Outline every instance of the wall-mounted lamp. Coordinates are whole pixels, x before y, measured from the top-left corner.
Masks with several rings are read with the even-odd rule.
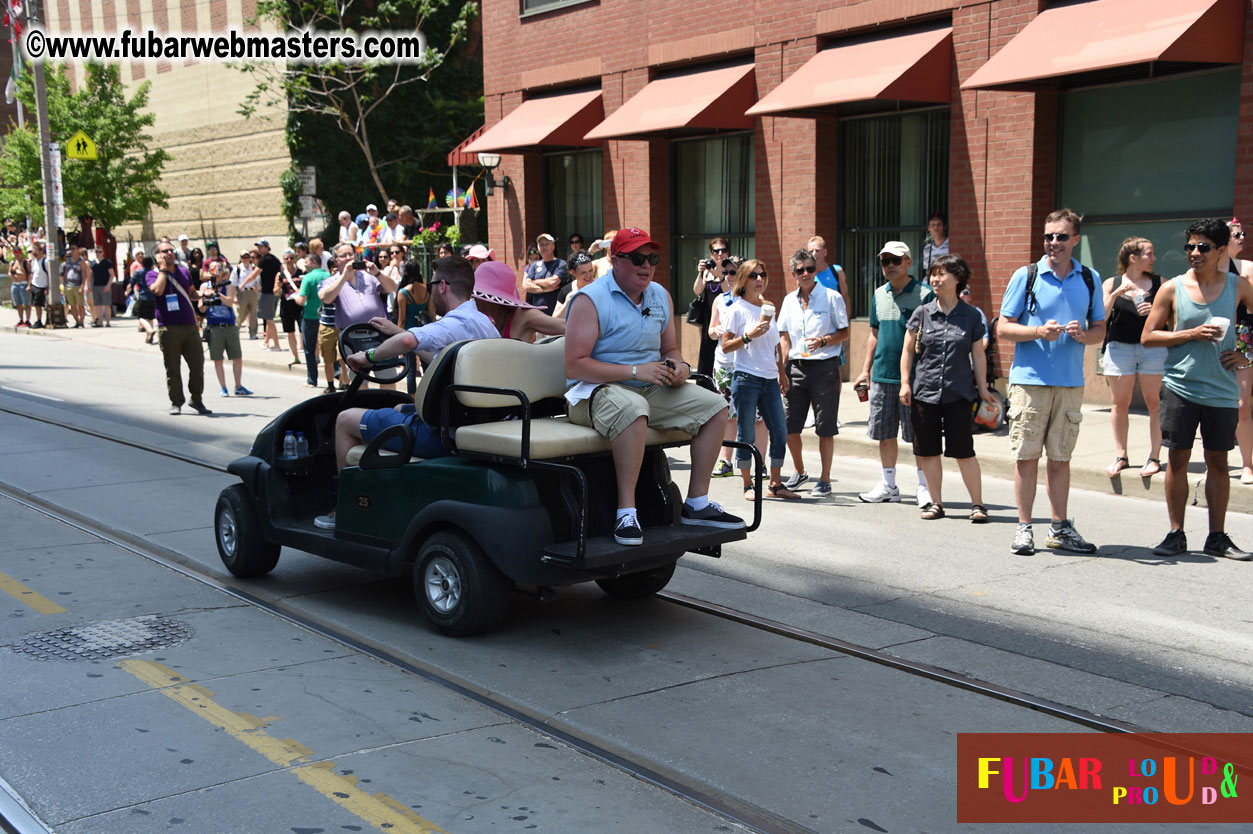
[[[492,171],[499,166],[501,159],[500,155],[492,153],[480,152],[477,156],[479,164],[487,171],[485,182],[485,193],[489,196],[493,195],[495,188],[507,189],[512,183],[507,175],[499,180],[494,179]]]

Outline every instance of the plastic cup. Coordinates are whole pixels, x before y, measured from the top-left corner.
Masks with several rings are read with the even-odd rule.
[[[1220,340],[1225,338],[1230,327],[1231,322],[1229,318],[1223,317],[1212,317],[1209,323],[1220,327],[1222,332],[1219,338]]]
[[[765,302],[761,308],[761,321],[772,321],[776,314],[776,308],[771,302]]]
[[[869,389],[868,385],[863,384],[855,385],[855,391],[860,402],[866,402],[868,399],[868,395]]]

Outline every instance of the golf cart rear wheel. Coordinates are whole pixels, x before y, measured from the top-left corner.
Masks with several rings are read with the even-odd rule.
[[[665,588],[675,572],[675,562],[643,572],[628,574],[612,578],[597,579],[596,582],[605,593],[613,599],[626,600],[634,600],[643,599],[653,595]]]
[[[273,570],[279,558],[281,547],[265,540],[262,536],[256,510],[246,489],[241,483],[226,488],[220,495],[215,510],[215,538],[220,556],[226,568],[236,577],[249,578],[262,576]]]
[[[491,562],[474,541],[460,532],[445,529],[429,537],[422,545],[414,571],[414,589],[422,614],[438,632],[452,636],[466,636],[486,631],[502,620],[509,606],[512,584]]]

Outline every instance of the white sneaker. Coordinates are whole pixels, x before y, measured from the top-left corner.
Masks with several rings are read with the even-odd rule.
[[[916,494],[917,506],[922,507],[933,502],[927,485],[919,485]]]
[[[863,502],[872,503],[901,502],[899,487],[888,487],[885,482],[880,481],[871,491],[863,493],[859,493],[858,498]]]
[[[333,509],[330,513],[315,517],[314,522],[315,526],[321,529],[334,530],[336,526],[335,512]]]

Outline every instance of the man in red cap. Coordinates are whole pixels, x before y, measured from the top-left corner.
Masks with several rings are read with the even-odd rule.
[[[677,429],[693,436],[691,447],[692,466],[687,499],[682,509],[682,522],[734,529],[745,523],[708,498],[709,479],[722,442],[727,413],[724,398],[697,385],[685,385],[692,369],[679,352],[669,293],[652,279],[661,247],[639,228],[625,228],[616,233],[609,248],[613,268],[608,280],[596,280],[573,298],[568,317],[565,346],[565,372],[576,383],[566,392],[571,422],[593,428],[611,441],[618,496],[614,538],[622,545],[641,545],[644,539],[634,506],[637,481],[645,450],[647,428]]]

